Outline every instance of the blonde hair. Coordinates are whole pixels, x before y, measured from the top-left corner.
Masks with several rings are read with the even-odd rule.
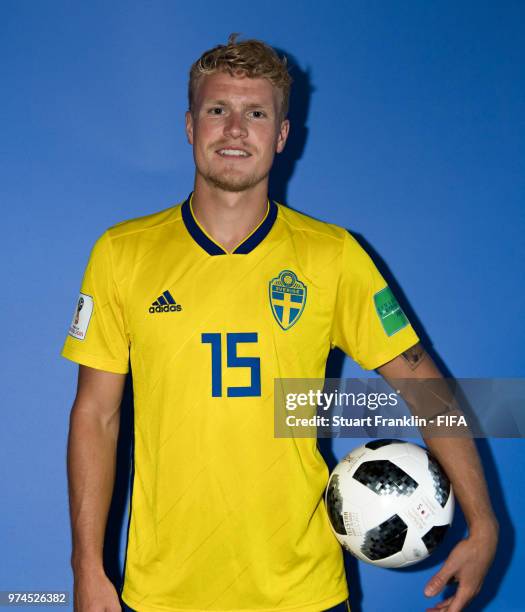
[[[250,78],[267,78],[281,93],[281,100],[280,119],[283,120],[287,115],[289,108],[289,98],[292,79],[288,71],[286,55],[281,58],[273,48],[260,40],[252,39],[237,42],[238,33],[233,33],[229,36],[227,45],[219,45],[205,52],[191,67],[188,91],[189,109],[193,113],[194,105],[194,97],[199,81],[203,76],[222,71],[227,72],[232,76],[246,76]]]

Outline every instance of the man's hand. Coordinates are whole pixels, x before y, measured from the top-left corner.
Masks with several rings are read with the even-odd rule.
[[[114,586],[105,574],[103,570],[97,571],[88,570],[75,572],[74,587],[74,612],[122,612],[122,607],[116,590]]]
[[[452,581],[459,583],[454,595],[428,609],[427,612],[460,612],[480,590],[485,576],[493,560],[496,550],[498,535],[498,526],[492,522],[487,522],[475,532],[466,539],[461,541],[451,552],[440,571],[430,579],[425,588],[424,594],[428,597],[432,597],[441,593],[447,584]]]

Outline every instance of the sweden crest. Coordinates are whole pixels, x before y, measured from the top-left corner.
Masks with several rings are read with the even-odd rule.
[[[283,270],[277,277],[272,279],[269,284],[269,296],[271,309],[276,320],[283,330],[287,330],[295,324],[302,314],[306,302],[307,290],[305,284],[299,281],[295,273],[289,270]]]

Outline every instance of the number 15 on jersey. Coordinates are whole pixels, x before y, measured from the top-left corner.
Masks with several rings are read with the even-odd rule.
[[[229,397],[250,397],[261,396],[261,380],[260,357],[238,357],[237,352],[237,345],[243,343],[258,343],[258,332],[232,333],[223,334],[217,333],[202,333],[201,338],[202,343],[211,345],[211,389],[213,397],[223,397],[222,351],[225,343],[226,351],[226,363],[228,368],[249,368],[251,372],[251,384],[247,386],[228,386],[225,393]]]

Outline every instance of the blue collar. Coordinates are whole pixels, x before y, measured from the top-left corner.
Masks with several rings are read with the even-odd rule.
[[[195,219],[191,206],[191,198],[193,193],[192,191],[181,207],[183,221],[189,233],[196,242],[210,255],[220,255],[229,254],[226,250],[211,239],[203,230]],[[265,217],[256,229],[243,241],[234,249],[233,254],[247,254],[254,250],[264,239],[268,234],[273,226],[277,216],[278,209],[277,204],[273,201],[268,200],[268,209]]]

